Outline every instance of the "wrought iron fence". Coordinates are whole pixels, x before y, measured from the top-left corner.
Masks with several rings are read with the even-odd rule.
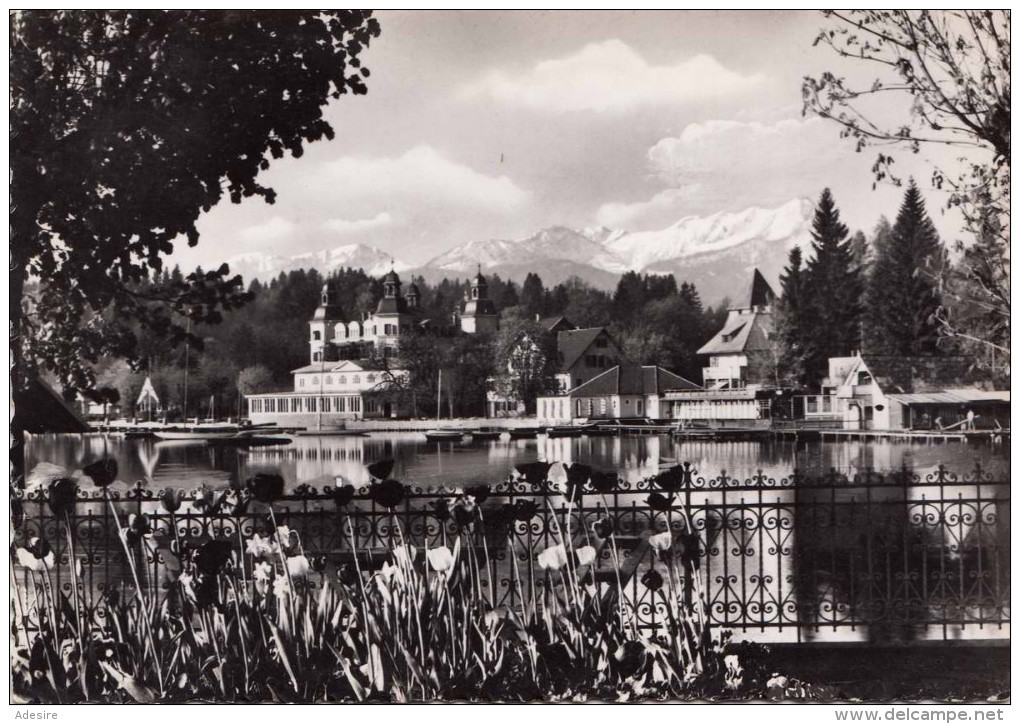
[[[653,633],[664,626],[662,601],[640,581],[655,556],[648,537],[670,529],[687,579],[698,574],[711,625],[750,635],[793,642],[835,638],[902,643],[919,639],[1008,638],[1010,617],[1009,482],[995,479],[981,469],[959,476],[941,467],[925,476],[905,469],[884,473],[767,476],[702,478],[687,464],[635,484],[600,475],[558,485],[544,479],[517,479],[460,490],[404,485],[396,501],[383,499],[375,485],[348,492],[337,488],[300,486],[267,506],[244,491],[155,491],[140,483],[129,490],[78,489],[75,504],[61,517],[54,515],[46,491],[16,492],[12,500],[20,541],[43,538],[56,554],[51,576],[56,590],[70,593],[69,565],[75,566],[99,616],[112,595],[129,595],[140,586],[165,596],[180,566],[176,553],[214,538],[232,541],[243,551],[252,535],[282,524],[296,531],[306,554],[324,564],[318,577],[344,575],[356,560],[366,576],[388,561],[394,544],[405,541],[422,551],[460,537],[486,564],[482,582],[496,605],[516,608],[525,600],[540,603],[551,579],[536,564],[536,555],[568,533],[576,545],[592,545],[598,550],[590,585],[609,587],[622,583],[627,613]],[[463,492],[472,495],[482,512],[479,521],[460,521],[447,503]],[[123,525],[134,524],[131,547],[139,574],[131,577],[113,511]],[[17,580],[28,591],[34,580],[22,569]],[[241,562],[250,578],[252,559],[242,554]]]

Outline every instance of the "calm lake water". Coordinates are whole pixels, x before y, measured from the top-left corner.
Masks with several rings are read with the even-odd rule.
[[[725,474],[743,479],[761,472],[777,478],[789,475],[794,468],[815,473],[833,468],[850,474],[868,468],[885,472],[905,464],[924,474],[942,463],[959,474],[972,471],[977,461],[987,470],[1009,475],[1008,446],[994,448],[963,443],[915,444],[884,442],[795,443],[791,441],[692,442],[676,441],[669,436],[592,437],[548,439],[544,434],[532,440],[442,443],[428,443],[421,433],[372,433],[366,437],[296,437],[291,445],[248,450],[208,447],[204,443],[127,440],[118,434],[31,435],[26,446],[28,471],[41,463],[50,463],[74,471],[108,455],[118,460],[120,480],[131,485],[140,480],[155,487],[195,487],[204,483],[214,488],[242,482],[256,471],[279,471],[290,485],[332,483],[338,475],[357,485],[369,482],[365,464],[390,457],[395,460],[394,478],[423,485],[495,482],[505,479],[516,464],[538,460],[586,463],[600,470],[616,470],[629,481],[653,475],[678,461],[690,461],[705,479]]]

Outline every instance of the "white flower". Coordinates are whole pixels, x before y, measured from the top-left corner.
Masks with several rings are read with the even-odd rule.
[[[38,537],[33,537],[28,541],[28,545],[24,548],[18,547],[16,554],[17,560],[19,564],[33,571],[38,572],[52,568],[55,564],[55,556],[48,543]]]
[[[289,553],[293,549],[298,548],[299,540],[297,532],[284,525],[277,528],[277,532],[279,543],[285,553]]]
[[[547,478],[556,490],[562,492],[568,480],[568,475],[566,465],[562,462],[557,462],[550,467]]]
[[[263,581],[267,581],[273,576],[274,568],[268,563],[260,560],[254,567],[252,575],[254,580],[257,582]]]
[[[183,571],[177,579],[181,586],[186,598],[193,601],[196,597],[193,585],[194,581],[194,577],[190,574]]]
[[[252,575],[257,589],[263,595],[268,591],[269,582],[273,575],[274,571],[273,566],[263,561],[261,561],[255,565]]]
[[[649,537],[648,542],[650,547],[655,551],[662,552],[668,551],[672,546],[672,539],[671,532],[667,530],[661,533]]]
[[[247,553],[256,558],[273,555],[276,553],[277,549],[275,542],[268,538],[262,538],[257,532],[247,542],[246,547]]]
[[[291,578],[306,578],[310,569],[310,563],[308,559],[305,555],[298,555],[287,558],[287,567]]]
[[[278,575],[273,582],[273,591],[274,595],[281,598],[289,594],[290,590],[288,582],[286,578]]]
[[[785,690],[789,684],[789,679],[785,676],[776,674],[772,676],[767,682],[766,687],[769,689],[777,688]]]
[[[547,548],[538,555],[537,560],[540,567],[544,570],[558,570],[567,563],[567,555],[563,544]]]
[[[576,553],[578,564],[582,566],[589,565],[596,559],[596,549],[592,546],[589,545],[576,549]]]
[[[453,555],[449,548],[445,546],[441,546],[427,551],[427,557],[430,565],[435,572],[445,572],[452,568],[454,561]]]

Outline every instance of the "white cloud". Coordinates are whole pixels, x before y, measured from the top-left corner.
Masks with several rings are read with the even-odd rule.
[[[239,236],[242,241],[249,244],[262,244],[279,240],[290,236],[296,228],[295,224],[277,215],[264,223],[247,227],[239,232]]]
[[[818,118],[781,120],[770,124],[753,121],[714,120],[687,125],[678,136],[661,139],[647,151],[647,161],[652,174],[666,187],[650,199],[627,203],[615,202],[603,204],[596,212],[601,224],[620,226],[629,224],[631,228],[650,228],[674,222],[684,215],[734,211],[753,206],[771,207],[798,197],[815,197],[823,187],[835,184],[851,148],[840,140],[832,125]]]
[[[587,45],[572,55],[539,62],[529,70],[517,73],[494,71],[462,89],[461,96],[468,97],[482,95],[513,105],[558,112],[583,111],[627,111],[644,105],[677,105],[721,98],[748,91],[766,80],[763,74],[744,75],[726,68],[711,56],[700,54],[671,65],[652,65],[634,50],[617,38]]]
[[[528,202],[529,194],[505,175],[489,176],[448,159],[429,146],[420,144],[397,157],[345,157],[325,164],[321,172],[322,183],[345,204],[361,210],[384,203],[388,206],[441,207],[466,208],[498,213],[514,210]]]
[[[683,188],[670,188],[655,194],[650,200],[631,203],[612,202],[601,205],[597,211],[596,218],[598,224],[612,228],[629,228],[634,221],[643,219],[656,212],[663,211],[668,212],[680,206],[684,200],[691,197],[697,190],[697,186],[690,186]]]
[[[368,231],[391,225],[394,222],[392,216],[387,212],[381,212],[370,218],[350,220],[348,219],[334,218],[328,219],[321,224],[322,229],[338,234],[345,234]]]

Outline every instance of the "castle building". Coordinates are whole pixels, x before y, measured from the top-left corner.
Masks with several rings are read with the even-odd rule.
[[[332,280],[323,285],[319,304],[308,323],[309,364],[291,371],[295,382],[292,391],[246,395],[249,419],[254,423],[274,423],[298,426],[315,427],[344,420],[407,415],[389,392],[408,375],[397,358],[400,338],[426,322],[421,316],[421,294],[414,282],[402,293],[402,283],[396,272],[392,270],[382,278],[383,295],[372,314],[361,319],[353,318],[343,309]],[[498,312],[489,297],[486,279],[479,273],[472,282],[460,321],[460,329],[468,334],[494,332],[498,327]]]

